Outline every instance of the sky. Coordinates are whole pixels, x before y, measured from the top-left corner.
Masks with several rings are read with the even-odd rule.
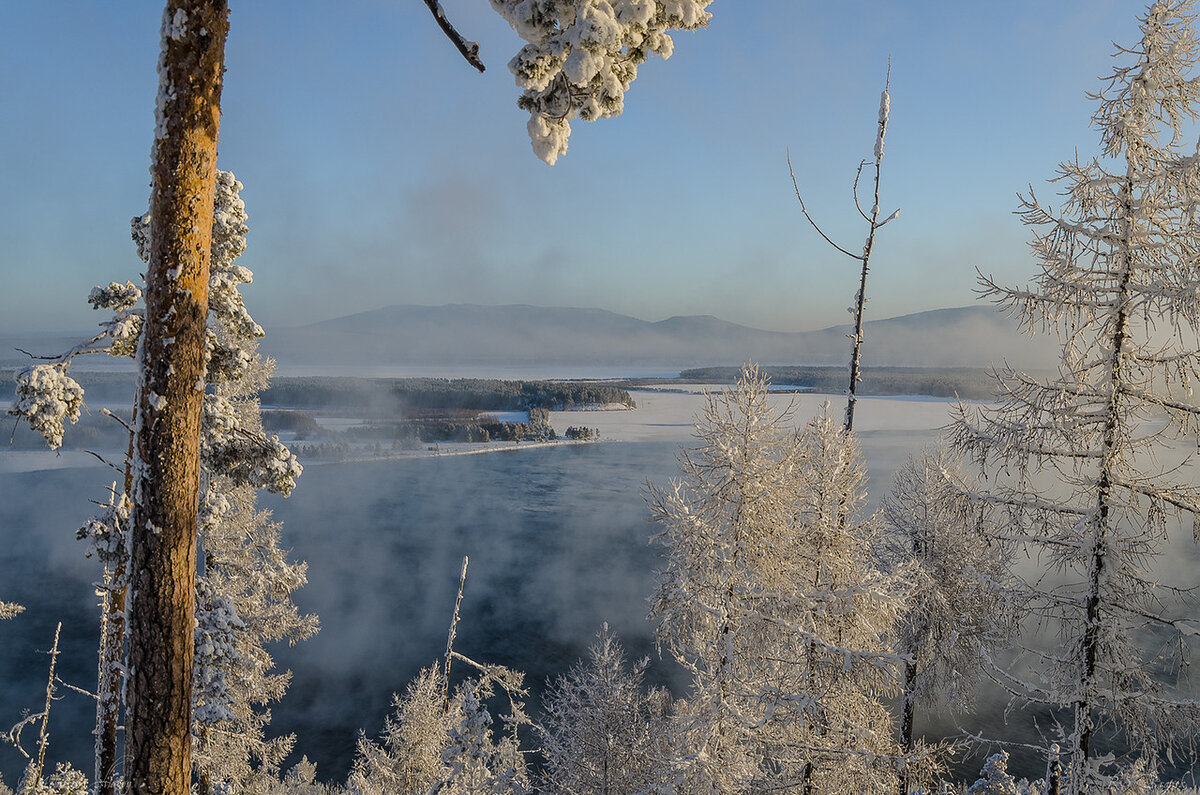
[[[447,14],[467,38],[478,40],[487,70],[482,76],[461,59],[420,0],[233,0],[218,161],[242,180],[251,230],[243,263],[256,273],[246,303],[267,332],[391,305],[465,303],[597,307],[653,321],[677,315],[711,315],[761,329],[801,331],[842,323],[858,284],[857,262],[831,249],[802,218],[788,172],[788,151],[809,210],[830,236],[851,251],[860,247],[867,231],[849,195],[857,164],[872,154],[880,92],[891,59],[891,113],[881,189],[883,212],[901,211],[878,235],[868,287],[869,319],[973,303],[976,269],[1019,285],[1035,272],[1015,196],[1032,185],[1044,196],[1059,161],[1096,152],[1088,92],[1113,68],[1113,42],[1135,43],[1141,3],[1100,0],[953,2],[946,0],[715,0],[708,29],[677,33],[672,58],[648,60],[626,96],[623,116],[574,125],[569,152],[550,168],[532,154],[508,61],[523,43],[484,0],[442,0]],[[101,319],[85,303],[92,285],[138,278],[141,266],[129,237],[129,219],[147,208],[161,1],[3,0],[0,30],[0,334],[86,331]]]

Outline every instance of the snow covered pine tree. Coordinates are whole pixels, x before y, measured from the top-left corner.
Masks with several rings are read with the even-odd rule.
[[[875,558],[877,522],[863,514],[865,472],[855,439],[824,411],[799,431],[791,428],[792,408],[772,409],[766,381],[756,368],[747,368],[729,392],[709,394],[696,430],[701,446],[681,454],[682,478],[667,489],[651,487],[649,499],[668,557],[651,613],[659,619],[658,640],[693,675],[691,699],[679,705],[676,758],[680,792],[746,793],[788,788],[805,793],[887,792],[895,788],[898,748],[883,697],[896,692],[896,670],[902,661],[885,644],[904,605],[901,577],[882,574]]]
[[[543,719],[539,728],[545,765],[542,777],[542,790],[553,795],[601,794],[606,795],[628,795],[669,790],[672,778],[667,762],[669,758],[669,721],[671,700],[668,692],[660,687],[645,691],[642,682],[648,658],[628,667],[620,644],[605,624],[590,650],[589,658],[552,683],[543,697]]]
[[[1018,700],[1046,705],[1062,723],[1060,738],[1068,764],[1064,785],[1067,793],[1096,793],[1137,758],[1152,772],[1162,751],[1194,745],[1200,703],[1172,682],[1172,673],[1188,660],[1195,632],[1195,592],[1169,583],[1160,565],[1167,543],[1189,525],[1200,535],[1200,493],[1195,484],[1195,440],[1200,410],[1189,398],[1200,374],[1200,273],[1196,261],[1200,245],[1200,161],[1182,131],[1196,120],[1200,87],[1194,72],[1199,57],[1192,0],[1161,0],[1140,19],[1141,41],[1118,52],[1124,59],[1094,96],[1102,154],[1090,160],[1064,162],[1055,181],[1064,196],[1058,212],[1029,195],[1020,214],[1034,232],[1033,248],[1040,265],[1035,287],[1013,290],[982,279],[986,293],[1016,314],[1029,331],[1053,329],[1063,343],[1057,377],[1043,380],[1009,369],[999,375],[1000,405],[961,412],[953,435],[958,449],[974,457],[993,480],[973,497],[1004,512],[999,541],[1018,544],[1040,567],[1023,581],[1021,591],[1041,630],[1057,636],[1049,648],[1027,645],[1022,668],[993,671]],[[1130,751],[1113,759],[1097,746],[1119,739]]]
[[[278,763],[290,747],[290,738],[264,739],[269,713],[262,707],[281,697],[289,675],[273,673],[265,643],[286,639],[293,642],[316,632],[316,617],[300,616],[289,594],[305,583],[305,565],[288,562],[279,545],[279,528],[255,507],[257,489],[288,493],[301,471],[296,459],[276,437],[263,434],[256,394],[267,385],[272,365],[256,354],[257,340],[264,333],[246,311],[238,287],[252,280],[252,272],[234,262],[245,251],[246,216],[240,194],[241,184],[230,172],[218,172],[213,224],[206,379],[202,425],[199,547],[205,564],[198,578],[193,762],[202,793],[214,783],[246,792],[253,781],[276,775]],[[100,587],[102,614],[95,787],[98,793],[112,793],[116,778],[116,760],[124,634],[123,608],[127,588],[128,536],[131,501],[115,483],[105,512],[87,522],[79,533],[104,567]],[[75,356],[97,353],[129,358],[138,348],[145,313],[137,306],[142,291],[130,282],[94,288],[88,299],[94,308],[111,310],[114,316],[100,325],[105,331],[50,363],[27,368],[18,381],[23,396],[12,410],[42,432],[51,446],[60,445],[69,409],[56,396],[69,393],[81,408],[84,391],[66,372]],[[149,215],[133,220],[133,235],[140,257],[148,256]]]

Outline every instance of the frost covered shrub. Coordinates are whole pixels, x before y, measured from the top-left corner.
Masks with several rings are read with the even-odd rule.
[[[692,675],[692,692],[677,706],[677,763],[687,791],[755,792],[804,786],[826,794],[894,791],[899,750],[883,698],[895,693],[895,668],[903,661],[887,644],[904,603],[903,573],[883,573],[874,553],[881,524],[864,510],[866,473],[854,434],[844,432],[825,410],[801,429],[793,429],[791,408],[776,409],[768,401],[767,382],[755,368],[747,368],[731,391],[709,395],[695,431],[701,446],[684,451],[680,459],[682,477],[666,488],[650,489],[651,512],[664,529],[658,539],[666,549],[666,561],[652,609],[660,645]]]
[[[523,711],[523,675],[500,666],[471,664],[480,670],[480,677],[469,679],[449,693],[442,670],[435,666],[423,669],[409,685],[403,697],[394,697],[394,712],[386,722],[378,744],[361,736],[345,792],[355,795],[415,795],[429,793],[496,795],[523,795],[532,791],[516,730],[530,723]],[[509,710],[497,724],[486,704],[499,694],[508,697]],[[455,653],[455,659],[471,662]]]
[[[54,772],[43,781],[23,782],[18,789],[16,795],[89,795],[89,786],[86,776],[68,763],[59,762]],[[0,795],[11,793],[0,780]]]
[[[1007,772],[1008,753],[1002,751],[987,758],[981,770],[980,778],[966,790],[966,795],[1045,795],[1045,782],[1039,780],[1031,784],[1024,780],[1018,781]]]
[[[553,682],[543,698],[543,717],[539,732],[545,764],[542,775],[542,791],[549,793],[579,793],[602,792],[611,795],[634,795],[654,790],[669,783],[669,721],[671,698],[663,688],[644,690],[643,677],[649,661],[645,658],[631,666],[627,665],[623,649],[606,625],[589,651],[589,659],[574,666],[569,673]]]

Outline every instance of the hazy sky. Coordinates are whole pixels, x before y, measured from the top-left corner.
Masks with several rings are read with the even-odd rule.
[[[654,321],[678,314],[710,314],[760,328],[801,331],[843,322],[857,282],[855,262],[827,248],[801,217],[784,162],[788,147],[811,211],[846,248],[858,248],[866,232],[848,197],[856,165],[871,154],[879,93],[890,54],[892,61],[892,117],[884,165],[883,212],[900,206],[902,216],[880,233],[869,291],[872,318],[971,303],[975,267],[1021,283],[1032,273],[1025,232],[1012,215],[1016,193],[1032,182],[1044,194],[1058,160],[1095,151],[1087,92],[1111,69],[1112,41],[1134,42],[1141,3],[1098,0],[959,2],[912,0],[715,0],[709,29],[677,35],[673,58],[644,65],[619,118],[575,124],[569,153],[550,169],[532,155],[508,62],[522,42],[484,0],[443,0],[449,17],[469,38],[478,39],[488,72],[476,74],[442,36],[421,0],[233,0],[219,162],[242,178],[252,233],[244,262],[258,277],[246,296],[252,312],[269,330],[395,304],[512,303],[601,307]],[[0,269],[0,332],[83,330],[97,320],[84,301],[92,284],[137,277],[140,268],[127,225],[147,204],[161,2],[72,0],[4,3],[0,36]]]

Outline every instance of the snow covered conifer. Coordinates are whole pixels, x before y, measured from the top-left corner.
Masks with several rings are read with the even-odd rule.
[[[886,522],[885,556],[892,567],[911,566],[914,585],[907,608],[897,630],[896,650],[909,658],[904,665],[900,741],[905,751],[913,750],[915,706],[961,708],[970,700],[973,684],[980,676],[980,650],[991,650],[1009,641],[1015,632],[1016,612],[1009,581],[1011,546],[988,538],[985,532],[991,511],[970,499],[958,460],[943,446],[937,445],[908,460],[895,474],[891,493],[884,499],[882,507]]]
[[[681,453],[682,478],[667,489],[651,488],[651,510],[664,528],[659,537],[668,557],[651,614],[659,619],[658,641],[693,674],[692,694],[679,708],[678,733],[683,740],[677,760],[685,791],[738,793],[783,788],[805,793],[884,792],[894,788],[897,747],[883,696],[895,692],[895,670],[900,661],[886,645],[904,600],[897,578],[882,573],[873,554],[878,524],[863,512],[865,473],[855,438],[823,412],[799,432],[791,427],[792,409],[772,409],[765,380],[755,368],[747,368],[729,393],[709,394],[696,431],[701,446]]]
[[[523,675],[501,666],[478,664],[454,652],[453,657],[473,666],[480,674],[461,683],[447,700],[443,670],[435,665],[422,670],[408,687],[403,697],[394,697],[394,714],[387,719],[380,743],[361,737],[345,791],[354,795],[422,795],[440,793],[451,795],[521,795],[532,792],[516,729],[530,724],[523,710]],[[493,697],[507,696],[509,709],[497,726],[487,705]]]
[[[622,647],[605,624],[590,650],[588,662],[578,664],[552,684],[543,699],[543,719],[539,729],[545,761],[542,790],[559,795],[582,795],[587,792],[602,795],[633,795],[654,791],[656,784],[671,780],[665,762],[668,756],[670,694],[660,688],[644,691],[642,681],[648,659],[628,667]]]
[[[277,437],[263,432],[258,393],[267,386],[274,365],[257,354],[257,341],[265,333],[246,311],[239,288],[254,278],[249,269],[235,262],[246,249],[247,218],[240,192],[243,186],[230,171],[217,171],[214,209],[207,346],[209,362],[200,447],[201,479],[198,542],[202,566],[197,575],[197,624],[193,730],[193,759],[203,790],[220,786],[244,790],[258,777],[274,776],[292,744],[292,737],[267,739],[264,731],[271,717],[266,705],[282,697],[291,674],[271,672],[273,663],[265,645],[282,640],[293,643],[313,635],[317,629],[316,617],[300,615],[290,594],[306,582],[306,565],[289,561],[279,544],[280,527],[257,507],[257,489],[289,494],[303,468]],[[149,219],[134,219],[134,239],[138,239],[138,227]]]
[[[984,278],[985,292],[1011,310],[1030,331],[1055,331],[1063,346],[1057,375],[1046,380],[1008,370],[999,375],[1000,403],[993,408],[962,411],[954,434],[957,447],[977,460],[992,481],[974,497],[1002,512],[1001,539],[1019,545],[1040,567],[1022,582],[1022,594],[1042,631],[1056,634],[1051,649],[1029,646],[1022,662],[1034,671],[995,672],[1018,699],[1052,708],[1062,725],[1067,792],[1100,792],[1113,775],[1141,760],[1152,771],[1161,751],[1191,745],[1200,708],[1193,694],[1175,687],[1172,672],[1185,662],[1196,631],[1184,619],[1196,611],[1195,595],[1164,580],[1159,564],[1170,540],[1189,527],[1200,533],[1200,491],[1195,484],[1195,434],[1200,422],[1200,407],[1190,398],[1200,372],[1200,271],[1196,268],[1200,241],[1200,161],[1182,135],[1197,118],[1200,84],[1194,74],[1199,56],[1192,0],[1161,0],[1142,16],[1140,42],[1117,53],[1123,60],[1094,95],[1101,153],[1092,159],[1063,162],[1055,182],[1063,197],[1057,210],[1031,195],[1023,199],[1021,215],[1034,234],[1032,246],[1040,267],[1032,287],[1008,289]],[[1098,745],[1119,733],[1130,754],[1107,763]]]
[[[624,107],[624,96],[638,72],[638,68],[652,54],[668,59],[673,51],[672,30],[695,30],[704,26],[712,15],[705,9],[713,0],[491,0],[492,6],[527,43],[508,64],[524,92],[517,105],[531,114],[527,127],[535,154],[550,166],[567,151],[571,120],[578,118],[588,121],[620,115]]]
[[[256,507],[257,489],[288,494],[302,470],[297,460],[277,438],[263,432],[257,393],[267,386],[273,364],[257,355],[257,339],[264,335],[244,307],[239,288],[252,280],[252,272],[235,261],[245,251],[246,217],[239,181],[228,171],[217,172],[210,271],[210,313],[206,339],[207,365],[201,424],[200,465],[201,485],[198,536],[202,561],[196,584],[194,656],[194,761],[202,792],[217,784],[244,789],[274,774],[291,746],[291,737],[266,739],[267,704],[282,697],[291,675],[273,672],[266,644],[284,639],[294,643],[316,632],[316,617],[300,615],[289,594],[306,582],[305,564],[291,562],[279,545],[280,527]],[[99,589],[102,599],[101,659],[98,686],[97,766],[96,781],[99,793],[111,793],[115,777],[123,651],[130,517],[131,471],[122,487],[114,484],[104,513],[87,521],[78,533],[104,567]],[[113,313],[97,336],[31,371],[38,373],[49,367],[54,378],[30,376],[28,393],[11,410],[45,433],[50,444],[61,443],[62,420],[71,416],[64,394],[73,396],[77,416],[84,392],[65,372],[76,355],[103,353],[122,358],[138,348],[144,313],[138,304],[143,292],[132,282],[93,288],[88,303]],[[141,256],[147,256],[151,215],[133,218],[132,235]]]

